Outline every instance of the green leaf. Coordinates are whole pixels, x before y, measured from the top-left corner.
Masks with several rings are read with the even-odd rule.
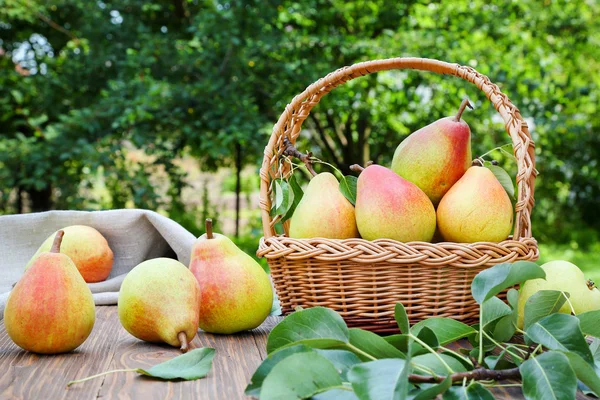
[[[23,95],[20,91],[16,90],[11,90],[11,93],[17,104],[22,104],[23,102]]]
[[[349,331],[350,344],[378,359],[387,358],[406,358],[406,355],[395,347],[390,344],[383,338],[375,333],[356,328],[351,328]],[[364,360],[368,360],[359,353],[358,356]]]
[[[308,352],[290,355],[276,364],[264,380],[260,393],[260,400],[281,399],[304,399],[329,389],[338,388],[342,386],[342,380],[334,365],[324,357],[314,352]]]
[[[412,400],[426,400],[435,399],[438,395],[443,393],[449,389],[452,385],[452,381],[450,375],[439,384],[425,384],[410,391],[408,398]]]
[[[409,335],[403,334],[397,334],[384,337],[384,340],[405,354],[416,355],[429,352],[417,343],[415,343],[410,339]],[[410,347],[410,353],[409,350],[409,345]]]
[[[395,306],[395,314],[394,312],[395,319],[401,332],[401,333],[405,334],[409,333],[410,329],[410,325],[406,311],[403,305],[398,302]]]
[[[463,387],[457,386],[452,387],[444,393],[443,398],[445,400],[494,400],[492,393],[479,383],[473,381],[468,387],[462,386]]]
[[[271,353],[279,348],[291,346],[295,344],[303,344],[315,348],[330,348],[348,343],[349,339],[349,332],[345,322],[340,315],[332,310],[322,307],[314,307],[308,309],[297,311],[288,316],[275,326],[268,337],[267,344],[267,352]]]
[[[596,310],[594,311],[590,311],[576,315],[580,322],[580,327],[582,331],[585,335],[594,336],[592,337],[600,338],[600,310]]]
[[[336,389],[332,389],[318,394],[311,397],[311,400],[358,400],[358,398],[352,390]]]
[[[466,324],[450,318],[435,317],[426,319],[414,325],[411,329],[411,333],[417,335],[423,327],[427,327],[433,331],[439,341],[439,344],[443,346],[456,341],[460,339],[476,333],[476,330]]]
[[[522,376],[523,384],[523,392],[526,398],[530,400],[571,400],[575,398],[577,383],[577,379],[568,359],[564,354],[554,351],[550,351],[529,359],[524,362],[519,368]]]
[[[545,273],[543,269],[535,263],[528,261],[519,261],[511,263],[498,264],[477,274],[473,280],[471,288],[474,299],[480,304],[510,287],[530,279],[545,278]]]
[[[212,362],[215,352],[214,348],[197,348],[178,356],[165,362],[156,365],[147,370],[143,369],[137,369],[137,372],[149,376],[166,380],[178,379],[193,380],[205,377],[212,367]]]
[[[512,309],[505,303],[497,297],[492,297],[484,302],[481,307],[481,313],[482,325],[484,329],[490,324],[495,321],[505,316],[512,314]]]
[[[494,328],[492,335],[494,339],[499,342],[508,342],[514,335],[516,330],[517,318],[516,310],[512,310],[510,314],[503,317],[499,319]]]
[[[565,314],[552,314],[531,325],[526,331],[527,336],[535,342],[541,344],[551,350],[558,350],[566,352],[570,351],[578,354],[587,362],[592,366],[594,362],[592,354],[579,325],[579,321],[576,317]]]
[[[600,378],[597,373],[595,369],[591,366],[577,354],[572,352],[566,352],[565,355],[568,359],[572,368],[576,375],[578,379],[586,385],[596,396],[600,397]]]
[[[426,367],[434,371],[436,375],[440,376],[444,376],[448,374],[448,370],[435,355],[430,353],[425,354],[413,357],[412,360],[413,364],[418,364]],[[467,370],[462,363],[453,357],[446,354],[438,354],[454,372],[466,372]],[[416,373],[421,373],[421,371],[416,371]]]
[[[513,181],[510,176],[502,167],[494,165],[485,165],[494,175],[505,190],[510,198],[511,199],[515,200],[514,185]]]
[[[274,215],[285,215],[293,203],[293,198],[294,194],[292,190],[290,190],[290,186],[287,181],[280,178],[275,180],[276,195],[275,198],[275,208]]]
[[[405,360],[397,359],[384,359],[355,365],[348,373],[348,377],[353,389],[358,398],[362,400],[402,400],[407,398],[408,389],[409,385],[407,377],[410,366]]]
[[[420,330],[416,337],[433,349],[439,348],[440,344],[438,338],[434,331],[429,328],[424,326]]]
[[[489,368],[490,369],[496,370],[512,368],[516,365],[520,365],[520,361],[511,354],[519,354],[516,346],[508,344],[505,349],[501,351],[499,355],[495,356],[494,355],[485,357],[484,361]],[[510,357],[510,361],[505,357]]]
[[[524,330],[525,330],[534,323],[547,316],[558,312],[566,300],[565,294],[569,298],[569,293],[565,293],[555,290],[540,290],[531,296],[525,303],[524,318]]]
[[[355,205],[356,201],[357,186],[357,182],[358,178],[350,175],[342,177],[339,186],[341,192],[352,205]]]
[[[300,202],[303,196],[303,191],[299,184],[298,184],[294,175],[291,175],[288,181],[289,187],[291,188],[292,200],[287,210],[282,218],[281,222],[285,222],[287,220],[291,218],[296,208]]]
[[[507,300],[509,304],[514,310],[518,310],[518,302],[519,294],[518,290],[512,288],[508,290],[507,295]]]
[[[312,349],[304,345],[297,345],[294,346],[283,348],[268,355],[254,373],[250,381],[245,390],[245,394],[249,396],[259,397],[260,390],[265,379],[273,368],[274,366],[287,357],[294,354],[313,351]]]
[[[345,381],[347,380],[346,374],[350,368],[356,364],[361,363],[361,359],[353,353],[349,351],[345,350],[331,350],[315,349],[314,351],[319,354],[326,358],[333,364],[340,374],[341,378]]]

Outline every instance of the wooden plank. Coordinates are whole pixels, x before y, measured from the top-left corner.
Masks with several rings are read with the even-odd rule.
[[[214,335],[200,331],[192,343],[193,347],[214,347],[216,351],[212,369],[208,376],[200,380],[169,382],[156,380],[133,373],[120,373],[107,375],[99,393],[99,398],[168,399],[185,399],[189,398],[214,399],[245,399],[244,390],[251,376],[262,360],[255,341],[253,333],[249,332],[233,335]],[[138,340],[121,328],[120,333],[116,339],[117,343],[114,356],[109,369],[136,368],[147,368],[170,359],[180,354],[179,350],[166,345],[148,343]]]
[[[82,346],[71,353],[56,355],[38,355],[24,351],[15,345],[8,336],[3,323],[0,323],[0,376],[0,398],[33,399],[41,398],[54,399],[95,399],[101,385],[100,380],[84,385],[75,386],[67,390],[66,385],[68,381],[90,375],[107,368],[116,344],[111,339],[118,334],[114,321],[118,320],[116,307],[96,307],[96,323],[90,336]]]
[[[266,347],[268,335],[275,325],[276,325],[284,318],[277,316],[270,316],[264,321],[262,325],[252,331],[256,344],[260,353],[261,359],[265,359],[267,356]]]

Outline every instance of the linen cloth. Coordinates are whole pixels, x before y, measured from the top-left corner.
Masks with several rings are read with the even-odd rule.
[[[118,294],[121,284],[127,272],[143,261],[159,257],[175,258],[185,265],[189,267],[192,246],[196,238],[184,228],[174,221],[153,211],[137,209],[122,209],[103,211],[53,211],[38,213],[0,216],[0,321],[3,317],[4,307],[14,283],[23,275],[25,266],[46,238],[59,229],[72,225],[88,225],[98,230],[106,239],[114,254],[114,262],[112,270],[106,281],[88,284],[92,292],[96,306],[117,304]]]

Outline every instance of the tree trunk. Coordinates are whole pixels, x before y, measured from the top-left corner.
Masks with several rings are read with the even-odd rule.
[[[47,211],[51,209],[52,203],[51,194],[52,196],[52,188],[49,183],[46,188],[39,190],[32,189],[28,191],[29,196],[31,201],[31,211],[34,212]]]
[[[235,159],[236,169],[236,189],[235,187],[236,195],[236,199],[235,228],[235,237],[239,239],[240,229],[240,210],[241,188],[241,179],[242,159],[242,155],[241,146],[239,142],[236,145],[236,155]]]

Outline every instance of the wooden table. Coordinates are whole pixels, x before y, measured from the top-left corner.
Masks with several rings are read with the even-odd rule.
[[[0,399],[120,399],[223,399],[230,400],[247,398],[242,394],[256,368],[266,356],[266,341],[268,333],[281,318],[271,316],[258,328],[250,332],[225,336],[199,332],[193,343],[193,347],[214,347],[216,351],[212,369],[208,376],[200,380],[171,382],[155,380],[130,372],[111,374],[66,388],[66,383],[71,380],[78,379],[113,369],[134,368],[148,368],[180,354],[179,350],[166,345],[150,344],[136,339],[124,330],[118,321],[117,307],[97,307],[97,319],[92,333],[83,345],[72,353],[52,356],[42,356],[26,352],[17,347],[7,336],[3,323],[0,323]],[[493,388],[496,399],[523,399],[520,388]],[[579,393],[578,400],[587,398]]]

